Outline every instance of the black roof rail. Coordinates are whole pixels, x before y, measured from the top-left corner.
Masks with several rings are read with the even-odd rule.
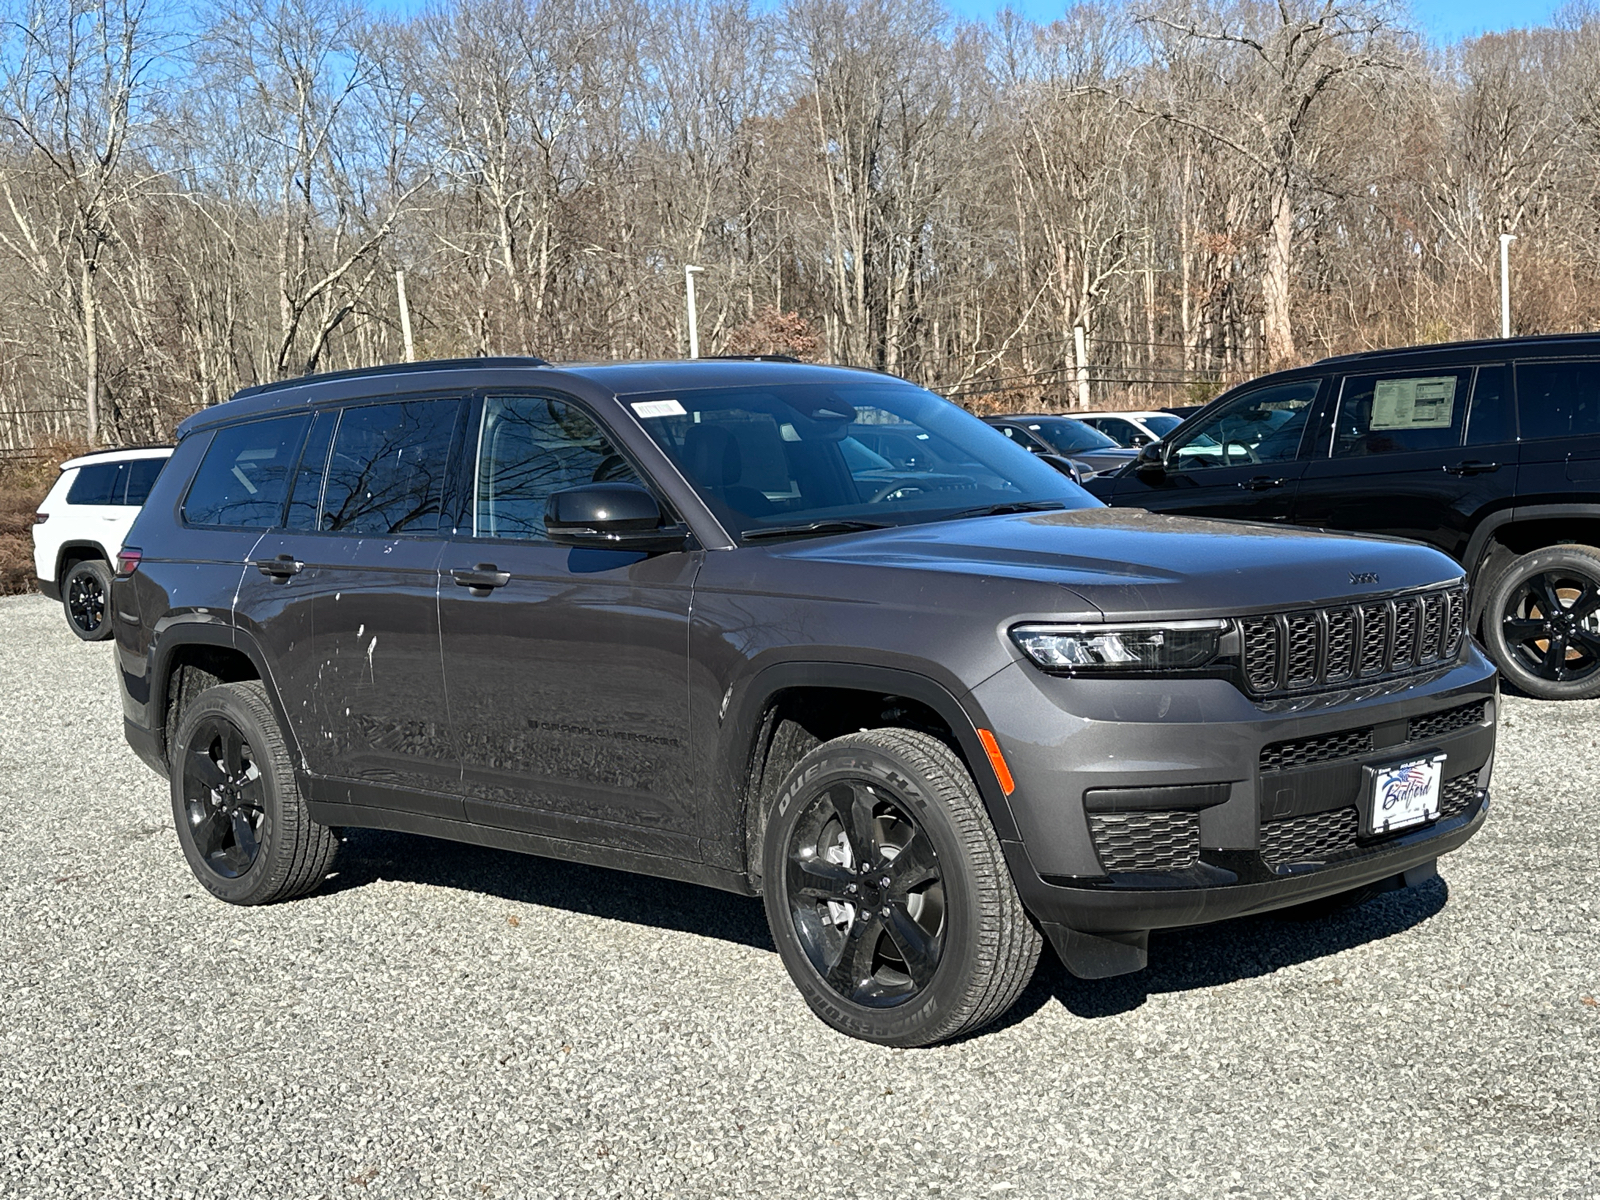
[[[138,444],[110,447],[87,451],[81,454],[70,455],[74,459],[78,459],[136,451],[161,449],[170,450],[176,448],[174,443],[142,443]]]
[[[763,362],[801,363],[803,361],[796,357],[784,354],[720,354],[703,356],[703,359]]]
[[[312,384],[384,374],[412,374],[448,369],[510,367],[539,367],[552,365],[546,360],[532,355],[520,356],[481,356],[461,358],[423,360],[418,362],[381,364],[373,366],[313,374],[255,385],[238,390],[232,398],[251,397]]]
[[[1600,332],[1525,335],[1508,338],[1488,338],[1377,349],[1327,357],[1317,360],[1311,365],[1316,366],[1358,361],[1375,357],[1409,353],[1419,354],[1439,351],[1476,350],[1492,351],[1498,348],[1507,353],[1514,353],[1517,347],[1537,348],[1563,342],[1600,342]]]

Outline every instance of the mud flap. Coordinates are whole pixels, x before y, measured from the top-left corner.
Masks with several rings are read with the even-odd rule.
[[[1115,934],[1091,935],[1063,925],[1041,922],[1040,926],[1049,938],[1059,958],[1071,974],[1081,979],[1101,979],[1140,971],[1147,966],[1149,932],[1145,930]]]

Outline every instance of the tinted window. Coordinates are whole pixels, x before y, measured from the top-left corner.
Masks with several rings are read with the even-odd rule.
[[[317,518],[326,466],[333,433],[339,415],[337,411],[324,410],[316,413],[296,470],[285,522],[288,528],[298,530],[312,530],[317,528]]]
[[[1503,364],[1478,367],[1470,405],[1466,440],[1469,445],[1484,445],[1512,442],[1517,439],[1509,385],[1509,369]]]
[[[1238,396],[1194,426],[1168,459],[1170,467],[1183,471],[1294,460],[1297,456],[1301,440],[1321,383],[1313,379],[1271,386]]]
[[[1517,399],[1521,436],[1526,439],[1537,439],[1600,434],[1600,362],[1562,362],[1558,363],[1522,363],[1517,365]]]
[[[1053,418],[1026,422],[1026,428],[1047,443],[1057,454],[1067,454],[1119,448],[1117,442],[1102,432],[1080,421],[1069,418]]]
[[[127,463],[127,475],[126,492],[122,502],[128,505],[141,506],[145,503],[156,480],[167,460],[163,457],[136,459]]]
[[[1434,370],[1404,374],[1393,373],[1346,377],[1341,390],[1331,451],[1333,457],[1358,457],[1388,453],[1441,449],[1460,445],[1466,416],[1471,370]]]
[[[372,535],[433,532],[438,529],[450,446],[460,402],[453,398],[356,407],[344,410],[335,435],[327,471],[319,527],[325,531]]]
[[[296,415],[223,428],[216,433],[199,467],[184,504],[184,519],[193,526],[271,527],[280,519],[290,467],[307,424],[306,416]]]
[[[1174,430],[1181,422],[1178,417],[1170,415],[1155,415],[1142,418],[1143,424],[1159,437],[1164,438]]]
[[[615,449],[605,432],[590,416],[563,400],[544,397],[491,397],[485,402],[475,493],[475,534],[481,537],[543,539],[546,502],[553,492],[591,482],[639,481],[635,471]]]
[[[122,465],[114,462],[88,465],[78,468],[77,475],[69,490],[67,498],[68,503],[76,505],[107,505],[120,502],[115,498],[121,490],[122,478]]]

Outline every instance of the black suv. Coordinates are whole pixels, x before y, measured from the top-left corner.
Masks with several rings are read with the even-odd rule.
[[[1112,505],[1406,537],[1434,545],[1465,567],[1475,595],[1470,622],[1505,677],[1530,695],[1548,699],[1600,697],[1600,335],[1508,339],[1410,348],[1339,357],[1257,379],[1222,396],[1117,475],[1088,481],[1089,490]]]
[[[124,548],[112,596],[127,740],[170,784],[180,844],[198,880],[224,901],[256,904],[313,891],[329,872],[343,826],[385,827],[615,867],[762,896],[781,958],[813,1009],[835,1028],[887,1044],[923,1045],[995,1019],[1023,991],[1047,936],[1072,972],[1092,978],[1140,969],[1150,932],[1421,880],[1484,821],[1495,732],[1496,674],[1465,634],[1466,592],[1459,566],[1417,545],[1111,510],[977,419],[921,388],[872,372],[760,361],[554,366],[524,358],[375,369],[255,389],[192,418]]]

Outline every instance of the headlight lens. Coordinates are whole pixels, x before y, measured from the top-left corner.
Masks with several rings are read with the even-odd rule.
[[[1219,656],[1222,638],[1229,625],[1223,619],[1122,624],[1022,625],[1010,630],[1014,642],[1039,666],[1051,671],[1170,670],[1204,667]]]

